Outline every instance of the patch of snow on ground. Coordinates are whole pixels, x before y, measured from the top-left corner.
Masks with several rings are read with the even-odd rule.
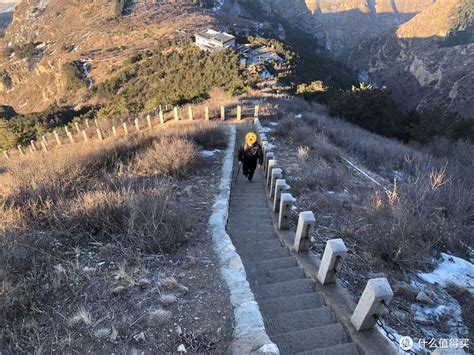
[[[474,265],[471,263],[461,258],[447,254],[441,253],[442,260],[434,271],[430,273],[421,273],[417,275],[426,282],[445,288],[448,284],[453,284],[460,287],[468,289],[472,293],[474,293]]]
[[[411,281],[414,288],[424,292],[431,298],[434,304],[429,304],[418,302],[411,305],[411,309],[414,314],[414,319],[420,326],[420,330],[426,338],[437,338],[449,336],[451,338],[461,338],[467,335],[469,332],[462,319],[462,309],[457,300],[452,297],[449,293],[442,288],[416,281]],[[446,322],[449,328],[440,335],[439,325],[441,321]]]
[[[200,152],[199,153],[200,156],[205,157],[212,157],[217,153],[221,152],[221,150],[217,149],[213,150],[204,150]]]
[[[269,122],[269,124],[273,126],[276,126],[280,123],[278,122]]]
[[[266,127],[262,127],[261,131],[265,133],[271,132],[273,129],[274,128]]]
[[[222,8],[224,4],[224,0],[215,0],[214,5],[214,7],[212,9],[213,12],[217,12],[218,11]]]

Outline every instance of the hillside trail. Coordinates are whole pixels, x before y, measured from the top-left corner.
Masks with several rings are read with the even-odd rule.
[[[232,185],[227,231],[243,262],[250,285],[260,309],[268,335],[277,346],[282,354],[325,354],[349,355],[359,354],[359,348],[351,339],[343,327],[338,322],[334,313],[324,302],[322,294],[315,291],[313,282],[305,276],[303,269],[299,267],[295,256],[284,247],[275,233],[263,181],[263,170],[257,169],[253,183],[249,183],[242,173]],[[237,129],[236,147],[234,158],[234,174],[237,170],[237,153],[246,133],[245,126]]]

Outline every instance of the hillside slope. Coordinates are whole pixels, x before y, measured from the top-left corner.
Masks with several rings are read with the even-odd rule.
[[[459,113],[466,118],[473,118],[472,100],[474,93],[472,86],[474,78],[474,40],[469,39],[463,43],[451,45],[449,41],[450,36],[455,36],[456,32],[452,24],[455,11],[462,2],[458,0],[440,0],[406,23],[399,27],[396,32],[390,32],[376,38],[370,39],[362,43],[350,52],[347,57],[349,62],[357,68],[368,71],[379,85],[387,85],[393,91],[393,96],[406,110],[415,109],[421,109],[428,106],[446,106],[450,110]]]
[[[131,6],[124,9],[124,16],[117,18],[115,12],[115,1],[99,0],[72,1],[56,0],[24,0],[15,10],[14,19],[0,43],[0,47],[8,47],[9,43],[17,49],[15,54],[8,56],[4,54],[0,60],[0,101],[13,107],[21,113],[43,110],[53,103],[73,105],[84,103],[87,92],[86,88],[79,90],[68,90],[69,85],[68,78],[64,72],[64,64],[76,61],[80,65],[86,64],[90,76],[89,85],[102,82],[113,72],[115,68],[137,51],[154,46],[160,39],[179,36],[178,29],[182,28],[191,33],[213,22],[213,18],[196,7],[186,5],[187,1],[177,3],[173,1],[163,1],[159,3],[146,0],[137,0]]]

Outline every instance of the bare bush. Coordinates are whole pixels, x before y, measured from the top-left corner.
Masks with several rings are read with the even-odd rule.
[[[193,143],[183,138],[164,137],[158,141],[154,143],[152,148],[138,155],[131,167],[131,171],[137,174],[148,175],[164,176],[168,175],[176,177],[183,177],[190,173],[197,165],[199,160],[197,148]]]

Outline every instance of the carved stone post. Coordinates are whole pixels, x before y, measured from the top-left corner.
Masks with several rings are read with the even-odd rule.
[[[281,194],[285,191],[290,188],[289,184],[288,186],[285,179],[277,179],[275,185],[275,192],[273,206],[273,212],[279,212],[281,199]]]
[[[190,121],[193,121],[194,119],[193,113],[193,109],[192,106],[188,106],[188,117]]]
[[[270,181],[271,177],[272,169],[276,167],[278,162],[274,159],[270,159],[268,162],[266,176],[267,176],[266,185],[268,186],[270,185]]]
[[[313,212],[309,211],[304,211],[306,212],[301,212],[299,216],[294,246],[295,250],[299,253],[308,251],[310,246],[310,238],[312,230],[315,226],[316,222]]]
[[[205,108],[205,120],[208,121],[210,120],[209,113],[209,108],[207,105]]]
[[[342,265],[342,261],[343,261],[347,254],[347,249],[342,239],[333,239],[328,241],[327,241],[326,245],[321,262],[318,273],[317,278],[322,285],[332,284],[336,282],[337,275],[336,275]]]
[[[276,185],[276,180],[278,179],[282,179],[282,173],[283,173],[282,169],[278,168],[273,168],[272,172],[270,188],[270,198],[273,198],[274,196],[275,189]]]
[[[237,107],[237,119],[239,122],[242,118],[242,108],[239,104]]]
[[[385,305],[389,304],[393,296],[392,290],[386,278],[377,278],[369,280],[351,318],[351,322],[358,331],[367,330],[371,329],[375,326],[377,318],[387,312]]]
[[[289,193],[282,193],[281,196],[280,209],[278,221],[278,228],[281,230],[286,230],[290,229],[291,213],[293,205],[295,201],[294,197]]]

